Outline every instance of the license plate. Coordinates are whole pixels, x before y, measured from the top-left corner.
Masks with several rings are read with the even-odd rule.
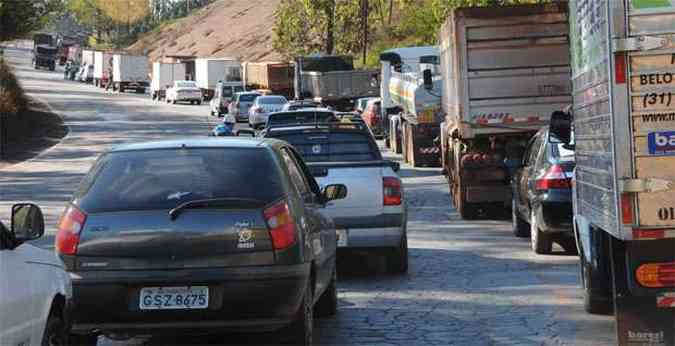
[[[192,287],[150,287],[142,288],[140,292],[140,310],[167,310],[190,309],[204,309],[208,308],[209,296],[209,291],[207,286],[196,286]]]
[[[336,230],[337,240],[337,246],[340,247],[346,247],[348,244],[348,237],[347,230]]]

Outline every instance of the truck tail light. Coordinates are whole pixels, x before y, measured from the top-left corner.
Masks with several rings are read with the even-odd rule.
[[[295,224],[290,212],[289,207],[286,200],[281,201],[264,210],[264,217],[268,226],[274,249],[279,250],[286,249],[295,243],[297,239],[296,234]]]
[[[65,255],[75,255],[77,252],[77,248],[79,244],[81,231],[83,230],[87,215],[83,212],[74,206],[69,206],[64,212],[59,222],[57,233],[55,239],[55,248],[58,253]]]
[[[401,180],[395,177],[383,177],[383,204],[386,206],[397,205],[401,205],[402,201]]]
[[[622,193],[621,195],[620,202],[622,221],[623,224],[627,224],[629,225],[634,223],[633,208],[633,201],[631,193]]]
[[[636,270],[636,280],[641,286],[649,288],[661,288],[668,287],[670,288],[675,287],[675,262],[669,262],[665,263],[652,263],[640,265]]]
[[[571,188],[570,179],[566,177],[565,173],[560,165],[554,163],[542,177],[536,180],[535,188],[538,190],[558,189],[565,188]]]
[[[625,84],[626,82],[626,58],[624,53],[616,53],[615,56],[615,82],[618,84]]]

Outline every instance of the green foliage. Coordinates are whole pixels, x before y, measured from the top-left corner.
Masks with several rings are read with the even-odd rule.
[[[46,15],[58,9],[61,4],[61,0],[0,0],[0,41],[9,40],[23,36],[32,31],[40,28],[44,21]]]
[[[368,15],[366,19],[362,10],[363,0],[283,0],[276,12],[273,43],[275,48],[288,58],[303,54],[314,52],[360,55],[364,44],[363,30],[364,20],[368,23],[368,32],[366,66],[375,66],[379,64],[379,52],[395,47],[436,44],[439,28],[452,10],[459,7],[480,6],[496,6],[523,3],[548,2],[544,0],[368,0]]]

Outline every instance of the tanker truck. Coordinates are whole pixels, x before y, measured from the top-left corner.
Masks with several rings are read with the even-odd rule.
[[[446,175],[454,205],[464,219],[482,218],[505,213],[511,205],[511,172],[519,163],[526,144],[536,131],[548,124],[552,112],[563,109],[571,103],[567,8],[564,2],[542,5],[527,5],[454,9],[442,26],[439,34],[441,75],[443,79],[441,106],[445,117],[441,127],[441,150],[443,171]]]
[[[403,160],[415,167],[423,165],[428,166],[438,166],[440,162],[440,148],[434,143],[440,132],[440,124],[442,119],[441,106],[441,97],[442,81],[439,75],[433,76],[435,69],[433,64],[429,64],[428,69],[423,69],[419,72],[391,72],[389,79],[388,94],[392,105],[401,112],[389,117],[389,129],[388,138],[392,151],[403,154]]]

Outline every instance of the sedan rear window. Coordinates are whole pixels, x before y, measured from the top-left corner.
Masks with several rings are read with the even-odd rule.
[[[337,119],[333,112],[323,112],[302,111],[298,112],[286,112],[273,114],[268,119],[267,127],[283,125],[298,124],[316,123],[335,122]]]
[[[272,132],[269,137],[279,138],[288,142],[294,146],[307,162],[335,162],[366,161],[381,160],[381,156],[376,146],[369,137],[368,134],[359,133],[339,132],[336,133],[311,131],[311,132],[276,133]]]
[[[258,98],[258,103],[261,104],[273,104],[280,105],[284,104],[288,102],[284,97],[263,97],[259,99]]]
[[[242,102],[252,102],[260,95],[252,94],[244,94],[239,96],[239,101]]]
[[[195,88],[197,87],[195,83],[193,82],[177,82],[176,85],[177,87],[182,88]]]
[[[79,190],[75,195],[74,202],[87,212],[162,209],[171,209],[186,202],[194,200],[218,198],[233,198],[250,199],[270,203],[284,195],[283,187],[276,162],[266,149],[230,148],[206,148],[204,149],[172,149],[120,152],[110,153],[100,159],[84,180]]]

